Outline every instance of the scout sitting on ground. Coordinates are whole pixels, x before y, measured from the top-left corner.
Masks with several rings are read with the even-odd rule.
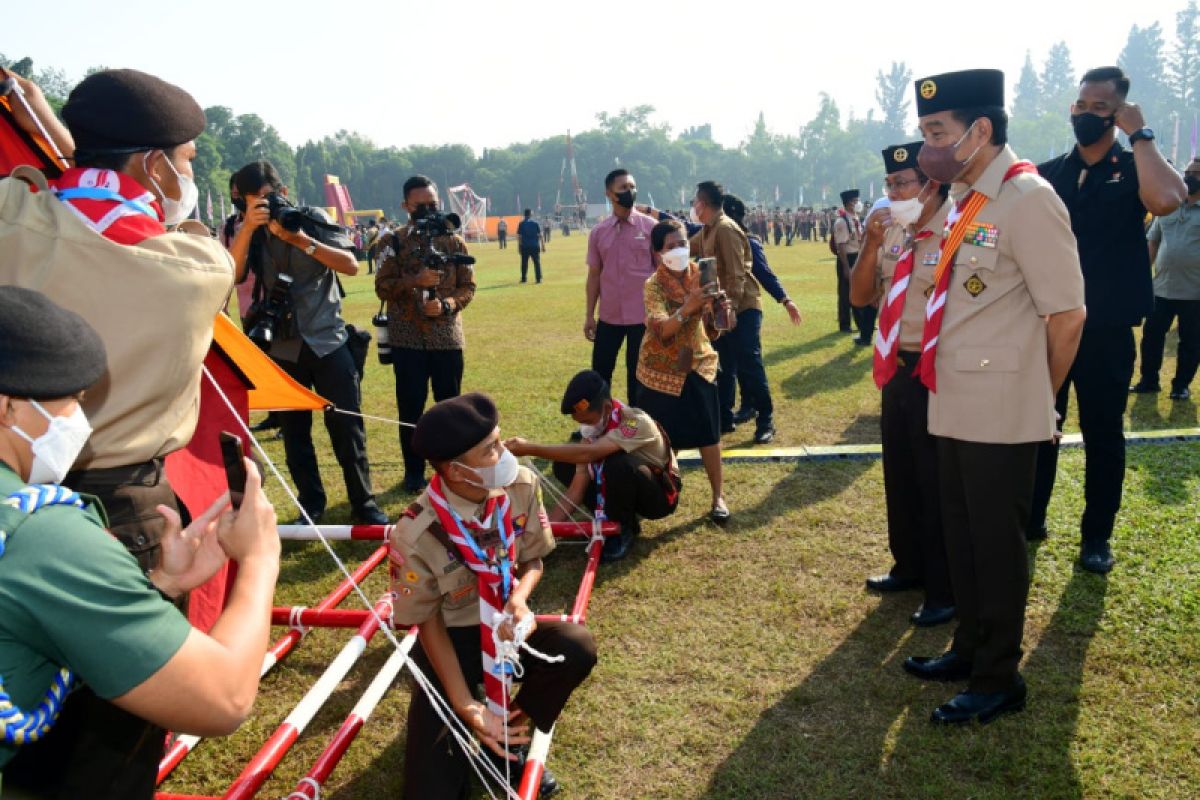
[[[507,439],[504,446],[515,455],[546,458],[554,461],[555,476],[567,486],[567,503],[558,505],[550,515],[555,522],[567,519],[572,508],[580,504],[621,525],[620,535],[606,539],[602,560],[614,561],[627,555],[640,528],[639,515],[649,519],[659,519],[672,514],[677,506],[681,484],[679,472],[671,449],[662,430],[648,414],[612,398],[608,384],[598,372],[587,370],[577,374],[568,385],[561,403],[561,413],[570,415],[580,426],[581,442],[560,445],[533,444],[520,438]]]
[[[530,742],[529,723],[548,734],[573,690],[588,676],[597,659],[594,639],[584,626],[562,622],[535,622],[527,603],[543,572],[542,557],[555,546],[543,506],[537,476],[501,445],[496,405],[485,394],[473,393],[436,403],[420,417],[413,435],[413,447],[436,471],[427,488],[396,524],[390,538],[390,569],[397,624],[420,625],[419,642],[413,657],[471,731],[499,758],[520,759],[506,748]],[[405,757],[404,797],[423,800],[464,797],[470,770],[466,758],[423,692],[415,692],[408,711]],[[525,642],[558,663],[549,663],[527,655],[522,657],[523,687],[514,699],[502,675],[482,669],[496,658],[493,627],[501,641],[513,642],[515,630],[529,626]],[[558,788],[552,774],[543,774],[541,797],[547,797]],[[483,605],[504,618],[481,618]],[[487,701],[477,700],[476,687],[483,683]]]

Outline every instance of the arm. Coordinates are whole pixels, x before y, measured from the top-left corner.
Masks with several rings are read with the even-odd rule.
[[[1150,264],[1153,269],[1156,262],[1157,256],[1161,246],[1162,234],[1162,225],[1161,218],[1156,217],[1147,232],[1148,250]]]
[[[358,263],[352,252],[341,248],[328,245],[313,238],[301,231],[295,232],[288,231],[273,220],[268,226],[271,233],[291,246],[303,251],[311,246],[316,245],[311,257],[327,268],[338,273],[354,277],[358,271]]]
[[[599,251],[597,240],[599,229],[593,229],[588,238],[586,261],[588,272],[586,282],[586,307],[585,322],[583,330],[585,338],[589,341],[594,341],[597,324],[595,314],[601,291],[601,275],[603,268],[603,261]]]
[[[1155,265],[1158,252],[1160,247],[1160,242],[1158,241],[1152,240],[1148,242],[1149,259],[1152,268]]]
[[[1163,216],[1175,210],[1186,200],[1187,192],[1184,182],[1153,141],[1139,140],[1132,147],[1139,189],[1139,196],[1146,209],[1155,216]],[[1140,107],[1132,103],[1125,103],[1117,109],[1114,122],[1127,136],[1146,126]]]
[[[476,289],[473,267],[469,265],[456,265],[455,270],[456,280],[452,292],[445,298],[449,304],[452,312],[458,312],[464,309],[473,299]]]
[[[761,244],[752,238],[749,242],[752,256],[752,275],[777,302],[783,303],[787,300],[787,296],[779,281],[777,276],[770,267]]]
[[[528,442],[518,437],[505,440],[505,447],[518,457],[527,456],[542,458],[565,463],[578,464],[589,464],[603,459],[621,450],[620,446],[610,439],[604,438],[592,443],[573,443],[557,445],[546,445]]]
[[[14,79],[18,92],[22,94],[32,114],[27,113],[23,104],[19,102],[12,103],[13,116],[18,125],[27,133],[34,136],[40,136],[41,132],[38,127],[39,122],[51,140],[66,160],[74,157],[74,142],[72,136],[54,112],[37,84],[12,72],[0,68],[0,78],[6,77]]]
[[[1086,310],[1082,307],[1073,310],[1052,314],[1047,319],[1047,328],[1048,360],[1053,391],[1057,395],[1076,356],[1086,316]]]
[[[583,469],[577,469],[570,483],[565,492],[565,501],[559,501],[548,515],[549,519],[554,522],[568,521],[571,517],[571,509],[578,508],[582,506],[584,496],[591,479],[587,471]]]
[[[398,251],[399,245],[398,240],[393,233],[390,239],[381,241],[378,246],[386,254],[376,273],[375,284],[375,294],[380,300],[399,302],[404,294],[422,285],[418,281],[428,272],[434,276],[435,282],[440,279],[436,272],[427,270],[407,274],[403,271]]]
[[[880,209],[871,215],[866,226],[867,231],[863,247],[853,268],[849,271],[850,289],[850,303],[855,306],[865,306],[874,300],[878,286],[877,277],[880,254],[887,227],[890,221],[890,215],[886,209]]]
[[[748,240],[744,234],[727,227],[718,229],[716,246],[719,272],[723,273],[721,277],[721,287],[729,298],[735,311],[741,308],[742,297],[744,292],[745,277],[747,272],[746,265],[750,260]]]

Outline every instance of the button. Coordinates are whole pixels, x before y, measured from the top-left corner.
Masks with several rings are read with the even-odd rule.
[[[989,366],[990,362],[990,360],[985,358],[986,359],[981,359],[980,363],[980,367],[985,367]]]
[[[977,257],[971,256],[969,259],[969,263],[972,264],[977,264],[978,260]]]

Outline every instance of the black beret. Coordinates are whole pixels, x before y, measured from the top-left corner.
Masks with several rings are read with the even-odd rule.
[[[860,195],[860,191],[857,189],[849,189],[840,193],[840,195],[843,205],[849,201],[859,199]]]
[[[421,457],[433,462],[450,461],[470,450],[490,435],[497,426],[499,417],[496,405],[487,395],[475,392],[448,399],[437,403],[424,412],[417,422],[412,439],[413,450]]]
[[[922,117],[943,111],[986,106],[1004,106],[1004,75],[1002,71],[991,69],[974,69],[926,77],[915,81],[917,116]]]
[[[571,414],[577,410],[587,410],[593,408],[609,396],[609,385],[600,374],[592,370],[584,370],[575,375],[568,384],[563,396],[560,409],[562,414]]]
[[[193,140],[204,130],[206,122],[204,112],[193,97],[185,91],[154,76],[132,69],[98,71],[87,77],[72,90],[61,113],[75,141],[76,149],[87,151],[122,151],[133,152],[137,149],[163,149],[177,146]]]
[[[106,370],[106,350],[98,334],[81,316],[54,303],[41,293],[14,286],[2,286],[0,290],[0,393],[11,396],[45,400],[67,397],[87,388],[97,381]]]
[[[882,151],[885,168],[885,174],[890,175],[906,169],[919,169],[917,165],[917,156],[924,142],[918,141],[902,145],[889,146]]]

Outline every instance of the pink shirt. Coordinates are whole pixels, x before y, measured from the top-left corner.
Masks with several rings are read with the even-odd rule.
[[[634,209],[627,220],[622,220],[614,214],[596,226],[589,235],[587,261],[588,267],[600,269],[599,320],[612,325],[636,325],[645,323],[644,289],[646,280],[655,272],[651,255],[650,233],[657,220]]]

